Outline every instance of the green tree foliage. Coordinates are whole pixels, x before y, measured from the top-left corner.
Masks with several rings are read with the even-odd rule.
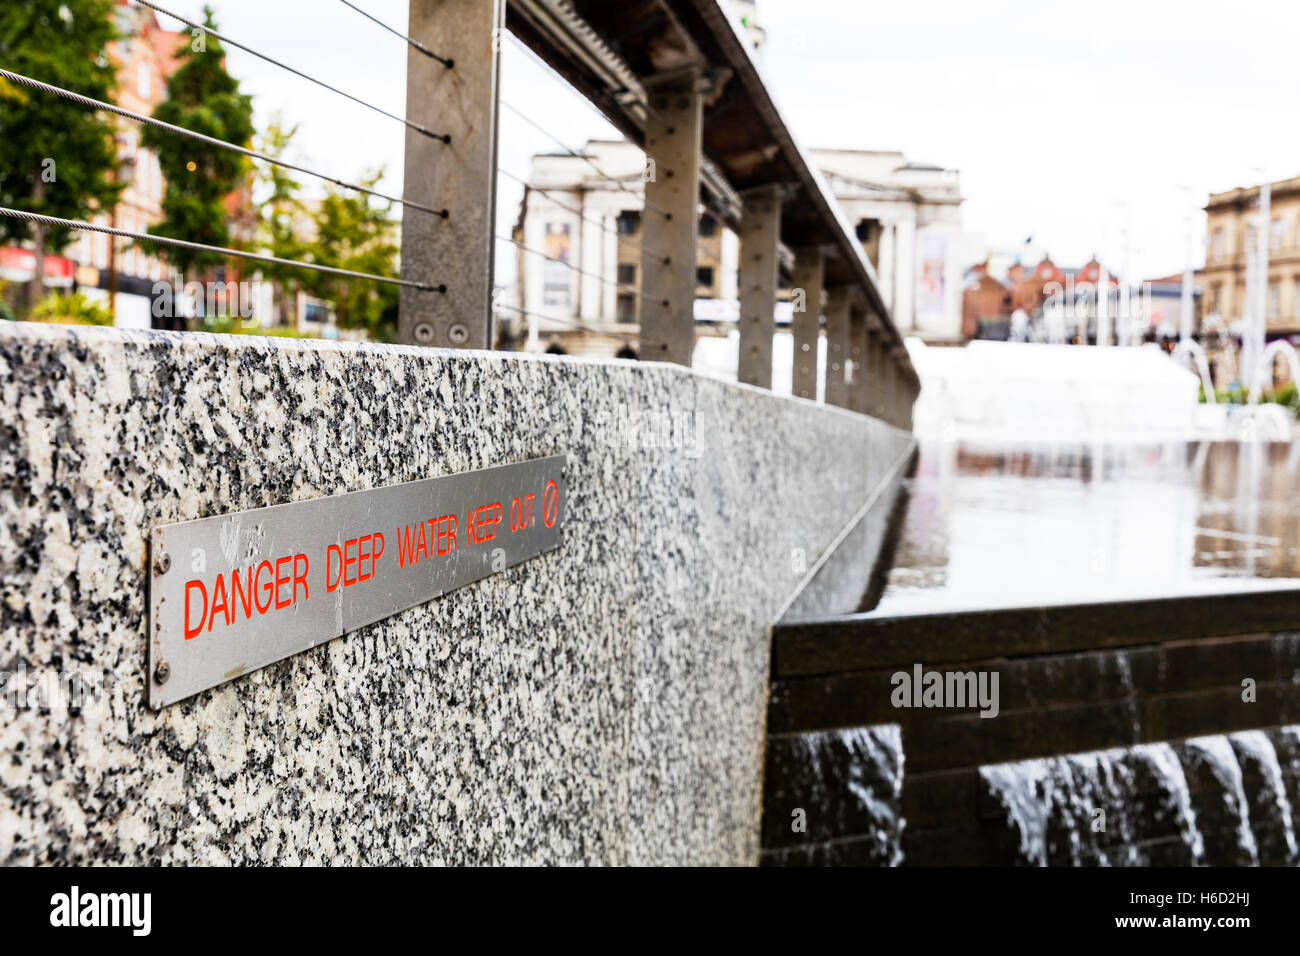
[[[331,187],[314,212],[315,237],[306,250],[308,259],[318,264],[372,274],[397,277],[397,225],[391,217],[391,203],[373,203],[366,195]],[[321,298],[333,300],[338,323],[342,328],[365,329],[373,340],[389,342],[396,340],[398,301],[398,288],[389,284],[311,272],[304,281],[308,289]],[[382,170],[362,179],[361,184],[373,189],[382,177]]]
[[[259,169],[256,199],[260,204],[259,230],[261,242],[266,252],[273,256],[300,261],[308,252],[308,245],[301,237],[302,226],[307,220],[306,210],[297,196],[300,187],[291,170],[271,164],[263,164]],[[293,313],[290,304],[294,291],[300,287],[303,270],[291,267],[267,264],[260,267],[264,275],[272,281],[282,317],[288,321]],[[285,157],[297,132],[298,126],[286,127],[279,116],[273,116],[264,132],[258,137],[257,151],[279,159]]]
[[[250,172],[248,160],[232,152],[147,126],[142,132],[142,143],[155,152],[167,184],[162,204],[164,220],[153,232],[215,246],[229,246],[228,215],[224,205],[225,197],[245,183]],[[224,50],[210,31],[216,29],[212,9],[204,7],[204,31],[180,52],[181,65],[168,81],[167,98],[154,110],[154,118],[239,146],[248,146],[254,133],[251,98],[239,91],[239,83],[226,71]],[[222,256],[179,248],[168,248],[168,260],[182,272],[219,264]]]
[[[113,324],[113,316],[106,301],[95,301],[88,298],[80,291],[65,295],[52,290],[33,309],[30,316],[31,321],[64,324],[76,324],[108,326]]]
[[[0,80],[0,204],[64,219],[89,219],[96,211],[114,205],[120,190],[114,175],[116,157],[110,118],[53,96]],[[111,100],[116,74],[105,49],[115,37],[112,0],[6,0],[0,4],[0,65],[11,71],[101,100]],[[39,299],[45,249],[61,249],[70,239],[67,229],[41,227],[21,220],[0,217],[0,241],[15,242],[31,239],[37,251],[37,273],[28,291],[29,303]]]

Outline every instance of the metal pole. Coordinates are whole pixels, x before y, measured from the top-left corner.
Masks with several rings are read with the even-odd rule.
[[[849,356],[850,294],[849,286],[832,286],[828,291],[826,307],[826,338],[827,342],[826,359],[825,403],[843,408],[849,408],[849,400],[845,366]]]
[[[854,302],[850,310],[849,359],[851,380],[849,386],[849,408],[864,415],[869,412],[869,388],[871,383],[868,369],[869,349],[869,316],[864,305],[860,302]]]
[[[453,66],[407,49],[407,119],[451,136],[447,144],[409,127],[405,139],[405,199],[447,212],[446,218],[408,207],[403,208],[401,255],[402,277],[445,286],[445,292],[403,288],[400,295],[399,336],[403,343],[430,346],[486,349],[493,347],[492,282],[494,252],[500,45],[503,36],[505,0],[409,0],[409,35],[431,50],[445,51]]]
[[[699,72],[693,67],[649,79],[645,83],[648,99],[645,139],[645,209],[643,214],[642,297],[640,304],[641,358],[691,366],[694,347],[694,303],[696,270],[697,217],[702,139],[702,108]]]
[[[824,278],[824,250],[820,247],[804,247],[797,250],[792,281],[792,296],[802,296],[802,303],[795,301],[792,322],[793,354],[792,395],[816,401],[817,393],[818,347]]]
[[[780,189],[775,186],[765,186],[744,195],[740,237],[739,302],[740,307],[739,332],[738,381],[764,388],[771,388],[773,342],[778,271],[781,204]]]
[[[1186,216],[1186,259],[1181,288],[1179,330],[1179,341],[1184,342],[1194,337],[1194,263],[1195,253],[1193,216],[1189,209]]]
[[[1269,282],[1268,278],[1271,231],[1271,184],[1266,177],[1260,188],[1259,211],[1259,222],[1256,239],[1254,307],[1248,325],[1249,333],[1248,368],[1249,374],[1243,384],[1250,390],[1271,385],[1263,361],[1266,336]]]

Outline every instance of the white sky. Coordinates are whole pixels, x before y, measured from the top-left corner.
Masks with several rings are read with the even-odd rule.
[[[1186,256],[1185,215],[1209,193],[1257,181],[1260,167],[1274,179],[1300,174],[1300,4],[1285,0],[1238,0],[1231,4],[1201,0],[1094,0],[1086,5],[1050,0],[928,0],[924,3],[872,0],[759,0],[759,17],[769,33],[764,74],[802,145],[901,149],[910,157],[961,170],[965,229],[999,247],[1012,247],[1030,236],[1061,265],[1081,264],[1094,250],[1122,268],[1126,229],[1134,279],[1181,270]],[[396,113],[404,109],[405,44],[335,0],[211,0],[222,32]],[[229,65],[254,98],[259,126],[275,111],[302,125],[297,151],[309,164],[346,179],[385,164],[388,189],[400,189],[403,127],[237,50],[230,50]],[[501,95],[572,145],[613,132],[581,98],[506,42]],[[500,159],[503,167],[525,176],[532,153],[556,150],[555,143],[503,110]],[[404,31],[407,0],[358,0],[359,5]],[[502,181],[499,223],[509,224],[517,209],[518,189]],[[198,20],[202,0],[162,0],[163,5]]]

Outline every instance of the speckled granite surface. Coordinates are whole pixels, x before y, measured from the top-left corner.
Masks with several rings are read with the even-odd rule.
[[[102,696],[72,711],[0,703],[0,862],[744,863],[757,861],[769,622],[812,563],[869,494],[872,482],[908,442],[906,434],[859,416],[709,380],[666,366],[257,339],[0,324],[0,670],[38,676],[77,670],[103,676]],[[155,714],[145,706],[145,534],[153,525],[446,474],[562,452],[571,456],[564,548]]]

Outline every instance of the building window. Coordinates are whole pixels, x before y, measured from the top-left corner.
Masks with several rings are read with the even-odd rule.
[[[717,222],[711,216],[705,215],[700,217],[698,229],[699,236],[704,237],[711,237],[715,235],[717,230]]]
[[[1224,258],[1225,252],[1225,230],[1221,227],[1214,229],[1212,234],[1211,247],[1211,259],[1218,260]]]
[[[151,94],[151,77],[148,64],[141,61],[137,68],[137,95],[142,99],[148,101]]]
[[[1270,246],[1271,252],[1279,252],[1283,248],[1284,226],[1283,220],[1279,219],[1272,219],[1270,226]]]
[[[710,266],[699,266],[696,271],[696,284],[703,287],[712,288],[714,280],[714,269]]]
[[[634,235],[639,231],[640,225],[640,212],[633,210],[621,212],[617,218],[617,230],[619,235],[627,236]]]
[[[1268,287],[1267,300],[1267,315],[1269,319],[1276,319],[1280,313],[1280,284],[1276,282],[1271,282]]]
[[[634,324],[636,321],[636,300],[633,295],[625,293],[620,293],[617,298],[617,322],[624,324]]]
[[[635,285],[636,281],[636,265],[629,263],[620,263],[617,267],[617,280],[619,284],[627,286]]]

